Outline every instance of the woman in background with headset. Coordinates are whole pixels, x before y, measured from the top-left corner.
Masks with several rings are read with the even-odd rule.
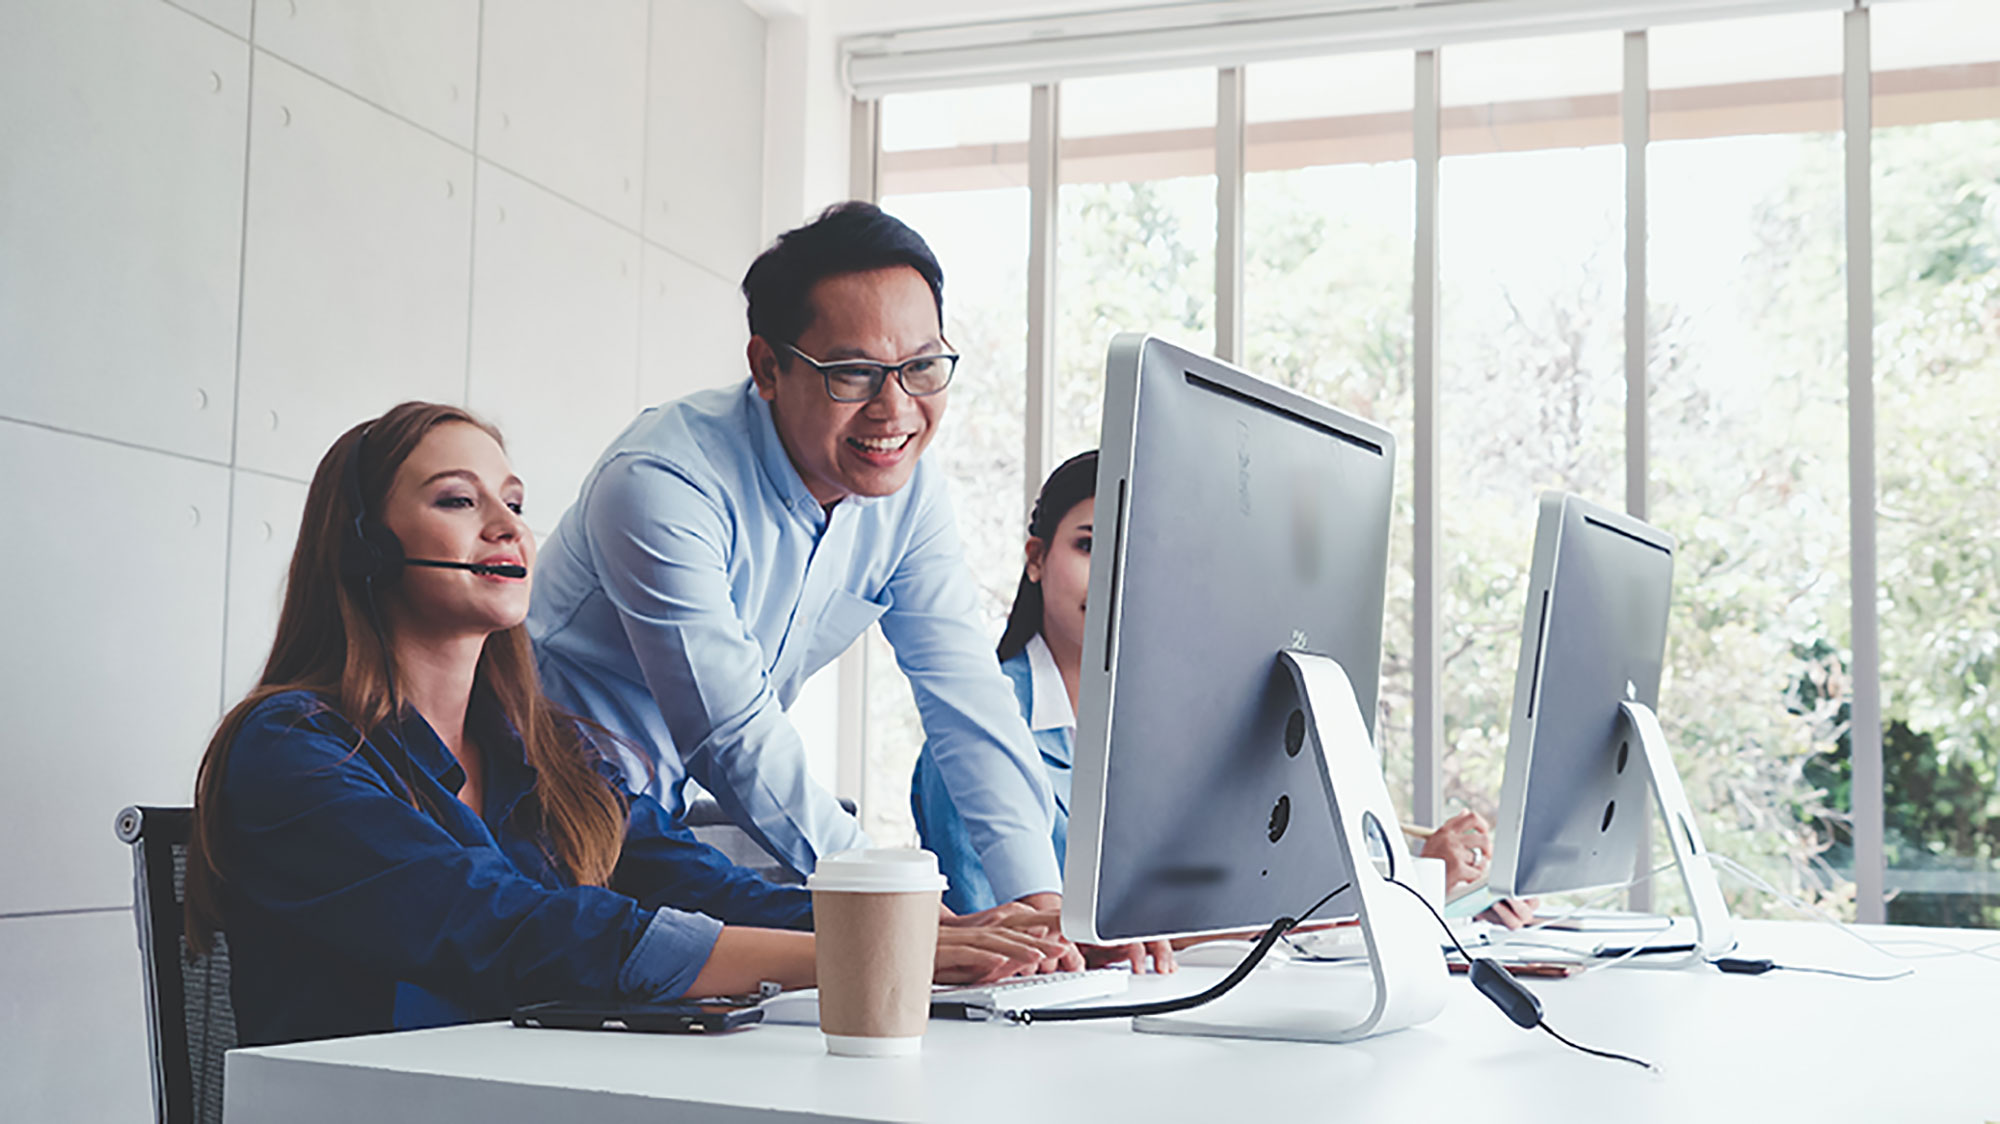
[[[494,430],[454,407],[408,402],[342,436],[319,464],[308,493],[274,646],[257,688],[225,717],[201,761],[187,874],[188,938],[199,949],[226,928],[240,1041],[270,1043],[504,1017],[515,1004],[550,999],[637,1001],[753,991],[761,980],[806,987],[814,978],[813,939],[809,894],[739,868],[671,822],[659,804],[627,792],[604,735],[556,709],[541,695],[523,625],[536,547],[521,514],[523,493]],[[1015,910],[941,930],[935,968],[938,979],[974,983],[1077,962],[1077,954]]]

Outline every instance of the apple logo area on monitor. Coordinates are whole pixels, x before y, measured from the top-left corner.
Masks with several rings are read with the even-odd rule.
[[[1691,904],[1696,932],[1686,960],[1713,959],[1734,947],[1733,927],[1657,716],[1676,544],[1674,537],[1631,517],[1558,492],[1541,498],[1489,886],[1501,894],[1526,896],[1598,889],[1627,883],[1646,841],[1643,808],[1651,789]]]

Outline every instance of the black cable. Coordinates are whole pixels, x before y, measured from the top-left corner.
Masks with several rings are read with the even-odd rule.
[[[1565,1045],[1587,1054],[1612,1060],[1624,1061],[1648,1070],[1657,1072],[1657,1067],[1638,1058],[1590,1047],[1571,1041],[1556,1031],[1544,1021],[1538,1024],[1540,1028]]]
[[[1281,917],[1272,923],[1245,958],[1222,980],[1202,992],[1173,999],[1137,1004],[1063,1008],[1041,1008],[1007,1012],[1004,1017],[1010,1021],[1024,1025],[1040,1022],[1054,1022],[1136,1017],[1172,1013],[1203,1005],[1221,997],[1236,986],[1254,970],[1278,939],[1302,922],[1337,895],[1351,886],[1350,882],[1335,888],[1296,918]]]
[[[1657,1067],[1639,1058],[1589,1047],[1573,1042],[1554,1030],[1541,1016],[1539,1003],[1498,961],[1477,959],[1471,956],[1435,907],[1414,887],[1394,879],[1387,879],[1390,883],[1409,891],[1437,921],[1471,970],[1469,975],[1476,988],[1517,1024],[1526,1028],[1539,1027],[1564,1044],[1587,1054],[1628,1063],[1657,1072]]]

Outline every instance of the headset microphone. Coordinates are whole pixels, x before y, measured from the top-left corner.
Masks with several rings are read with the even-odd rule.
[[[526,567],[516,564],[487,564],[437,560],[404,558],[399,560],[403,565],[428,567],[444,569],[462,569],[476,574],[512,578],[524,578],[528,575]]]

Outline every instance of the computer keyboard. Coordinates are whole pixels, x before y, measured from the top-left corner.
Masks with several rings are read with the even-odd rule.
[[[965,1017],[980,1017],[975,1012],[992,1013],[1033,1009],[1120,995],[1129,989],[1130,971],[1123,966],[1017,977],[982,986],[937,989],[932,994],[932,1014]]]

